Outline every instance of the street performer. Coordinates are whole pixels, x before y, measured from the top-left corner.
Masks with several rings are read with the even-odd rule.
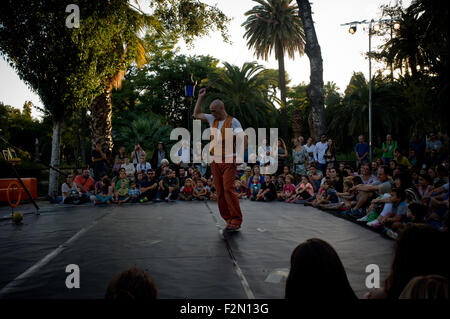
[[[236,167],[237,169],[235,148],[236,146],[236,136],[238,141],[243,141],[244,132],[240,123],[237,119],[227,114],[224,104],[221,100],[216,99],[209,106],[211,114],[206,114],[202,112],[202,103],[206,94],[206,89],[202,88],[199,92],[198,99],[196,103],[193,116],[196,118],[208,123],[211,128],[211,165],[211,169],[216,190],[218,206],[221,216],[225,220],[227,225],[225,231],[236,231],[240,229],[242,221],[242,216],[238,196],[235,189]],[[230,151],[228,145],[226,148],[225,136],[227,136],[226,129],[232,130],[233,146],[233,150]],[[220,155],[220,147],[222,151]]]

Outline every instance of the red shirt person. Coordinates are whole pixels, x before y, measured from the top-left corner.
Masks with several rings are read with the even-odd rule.
[[[238,135],[242,142],[244,133],[240,123],[237,119],[230,116],[226,113],[224,103],[219,100],[214,100],[209,106],[211,114],[202,113],[202,104],[207,90],[203,88],[199,92],[198,100],[197,100],[193,116],[205,122],[209,123],[210,127],[217,129],[217,136],[211,136],[211,145],[217,145],[211,152],[211,168],[217,195],[217,200],[220,213],[222,217],[227,223],[226,230],[238,230],[242,222],[242,215],[239,203],[238,195],[236,191],[234,182],[235,180],[237,165],[235,159],[234,149],[230,154],[225,146],[226,129],[231,129],[234,137]],[[222,151],[221,156],[213,153],[221,147]]]
[[[88,169],[84,169],[81,175],[76,176],[75,180],[74,181],[80,189],[81,193],[90,193],[94,188],[95,183],[94,179],[90,176],[90,172]]]

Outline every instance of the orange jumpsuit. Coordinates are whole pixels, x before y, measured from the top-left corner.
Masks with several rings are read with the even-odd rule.
[[[220,213],[223,219],[227,222],[227,226],[240,226],[242,222],[242,214],[237,193],[235,187],[236,171],[237,165],[235,162],[235,157],[232,163],[225,163],[225,143],[224,138],[222,138],[222,162],[218,163],[212,160],[211,169],[217,194],[217,200]],[[233,117],[228,116],[221,128],[221,137],[224,137],[226,128],[231,128],[231,124]],[[217,129],[220,121],[215,118],[211,127]],[[211,134],[211,145],[214,141],[214,136]],[[214,155],[213,147],[210,152],[213,157]],[[233,149],[235,149],[235,142],[234,142]]]

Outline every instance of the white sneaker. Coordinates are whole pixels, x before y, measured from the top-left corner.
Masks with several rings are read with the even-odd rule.
[[[376,219],[372,221],[367,223],[366,225],[372,227],[376,228],[380,226],[381,226],[381,224],[378,219]]]
[[[390,229],[389,228],[386,232],[386,235],[395,240],[397,239],[398,235],[397,233]]]
[[[366,216],[360,217],[362,218],[357,219],[358,222],[367,222],[368,218],[367,214]]]

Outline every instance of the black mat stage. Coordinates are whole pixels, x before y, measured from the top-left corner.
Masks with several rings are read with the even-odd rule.
[[[55,205],[38,216],[26,214],[23,225],[16,226],[9,220],[0,221],[0,298],[103,298],[108,284],[113,275],[127,267],[135,265],[146,270],[154,277],[160,298],[284,298],[285,277],[288,273],[290,256],[294,248],[304,240],[314,237],[326,240],[336,249],[344,264],[351,284],[357,295],[361,296],[368,290],[365,286],[366,265],[377,264],[381,270],[381,281],[387,275],[391,261],[394,242],[355,224],[310,207],[283,203],[263,203],[241,200],[244,222],[241,230],[226,240],[220,238],[218,228],[224,226],[215,202],[125,204],[121,206],[95,207],[91,206],[67,207]],[[68,274],[65,270],[68,264],[77,264],[80,269],[80,289],[66,289],[65,281]]]

